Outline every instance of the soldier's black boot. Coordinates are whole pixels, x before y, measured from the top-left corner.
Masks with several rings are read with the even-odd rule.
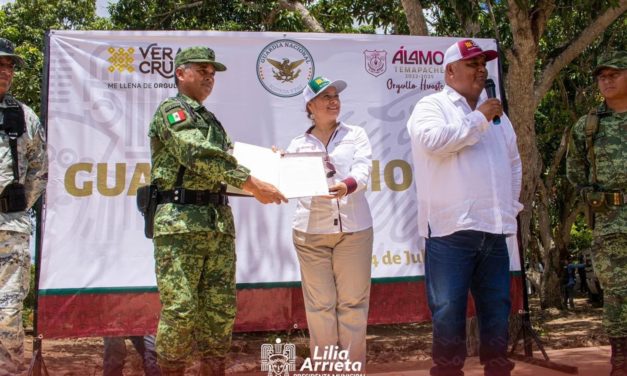
[[[612,368],[609,376],[627,376],[627,337],[617,337],[615,338],[610,338],[611,350],[611,362]]]
[[[200,362],[200,366],[198,374],[200,376],[225,376],[225,359],[216,357],[208,357],[206,358],[202,358]]]

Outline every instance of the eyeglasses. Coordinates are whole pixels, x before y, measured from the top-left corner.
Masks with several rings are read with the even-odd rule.
[[[15,64],[13,63],[0,63],[0,70],[6,70],[10,72],[13,72],[15,67]]]
[[[327,153],[323,159],[324,161],[326,173],[326,177],[329,178],[333,177],[336,173],[336,171],[335,166],[331,163],[330,158]]]

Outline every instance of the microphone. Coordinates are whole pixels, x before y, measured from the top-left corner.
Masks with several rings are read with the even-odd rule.
[[[485,82],[485,89],[488,96],[488,98],[496,98],[495,84],[493,80],[488,78]],[[495,116],[492,120],[493,124],[497,125],[500,124],[500,118],[499,116]]]

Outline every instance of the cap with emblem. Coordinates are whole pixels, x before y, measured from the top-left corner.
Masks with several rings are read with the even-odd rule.
[[[627,51],[616,51],[608,54],[599,58],[597,65],[593,71],[593,75],[596,76],[599,74],[602,69],[608,68],[620,70],[627,69]]]
[[[23,59],[19,55],[15,54],[14,50],[14,46],[12,42],[4,38],[0,38],[0,57],[11,57],[16,65],[20,65],[20,66],[25,64]]]
[[[175,58],[175,68],[187,63],[209,63],[214,67],[216,71],[224,71],[227,69],[226,66],[216,61],[215,60],[215,53],[211,48],[199,46],[185,48],[178,52]]]
[[[342,91],[347,87],[347,83],[343,80],[339,80],[331,81],[324,77],[320,76],[311,80],[307,85],[303,91],[303,96],[306,104],[323,92],[326,88],[331,87],[335,87],[338,93]]]
[[[446,50],[442,66],[445,67],[449,64],[461,60],[466,60],[474,58],[481,55],[485,56],[487,62],[498,57],[498,53],[493,50],[482,50],[473,40],[467,39],[456,42]]]

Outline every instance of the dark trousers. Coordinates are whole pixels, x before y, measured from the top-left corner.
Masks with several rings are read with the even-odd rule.
[[[157,364],[157,358],[155,348],[155,336],[131,336],[129,337],[104,337],[104,349],[103,372],[103,376],[123,376],[123,372],[125,360],[127,353],[125,339],[129,339],[132,343],[142,359],[145,376],[160,376],[161,372]]]
[[[498,235],[468,230],[441,237],[431,237],[426,240],[426,258],[425,271],[427,295],[433,323],[433,366],[430,373],[435,376],[461,376],[466,356],[466,321],[468,293],[471,292],[475,302],[480,334],[480,360],[485,366],[485,374],[489,376],[509,376],[513,364],[506,359],[508,339],[508,318],[511,307],[510,292],[509,257],[504,235]]]

